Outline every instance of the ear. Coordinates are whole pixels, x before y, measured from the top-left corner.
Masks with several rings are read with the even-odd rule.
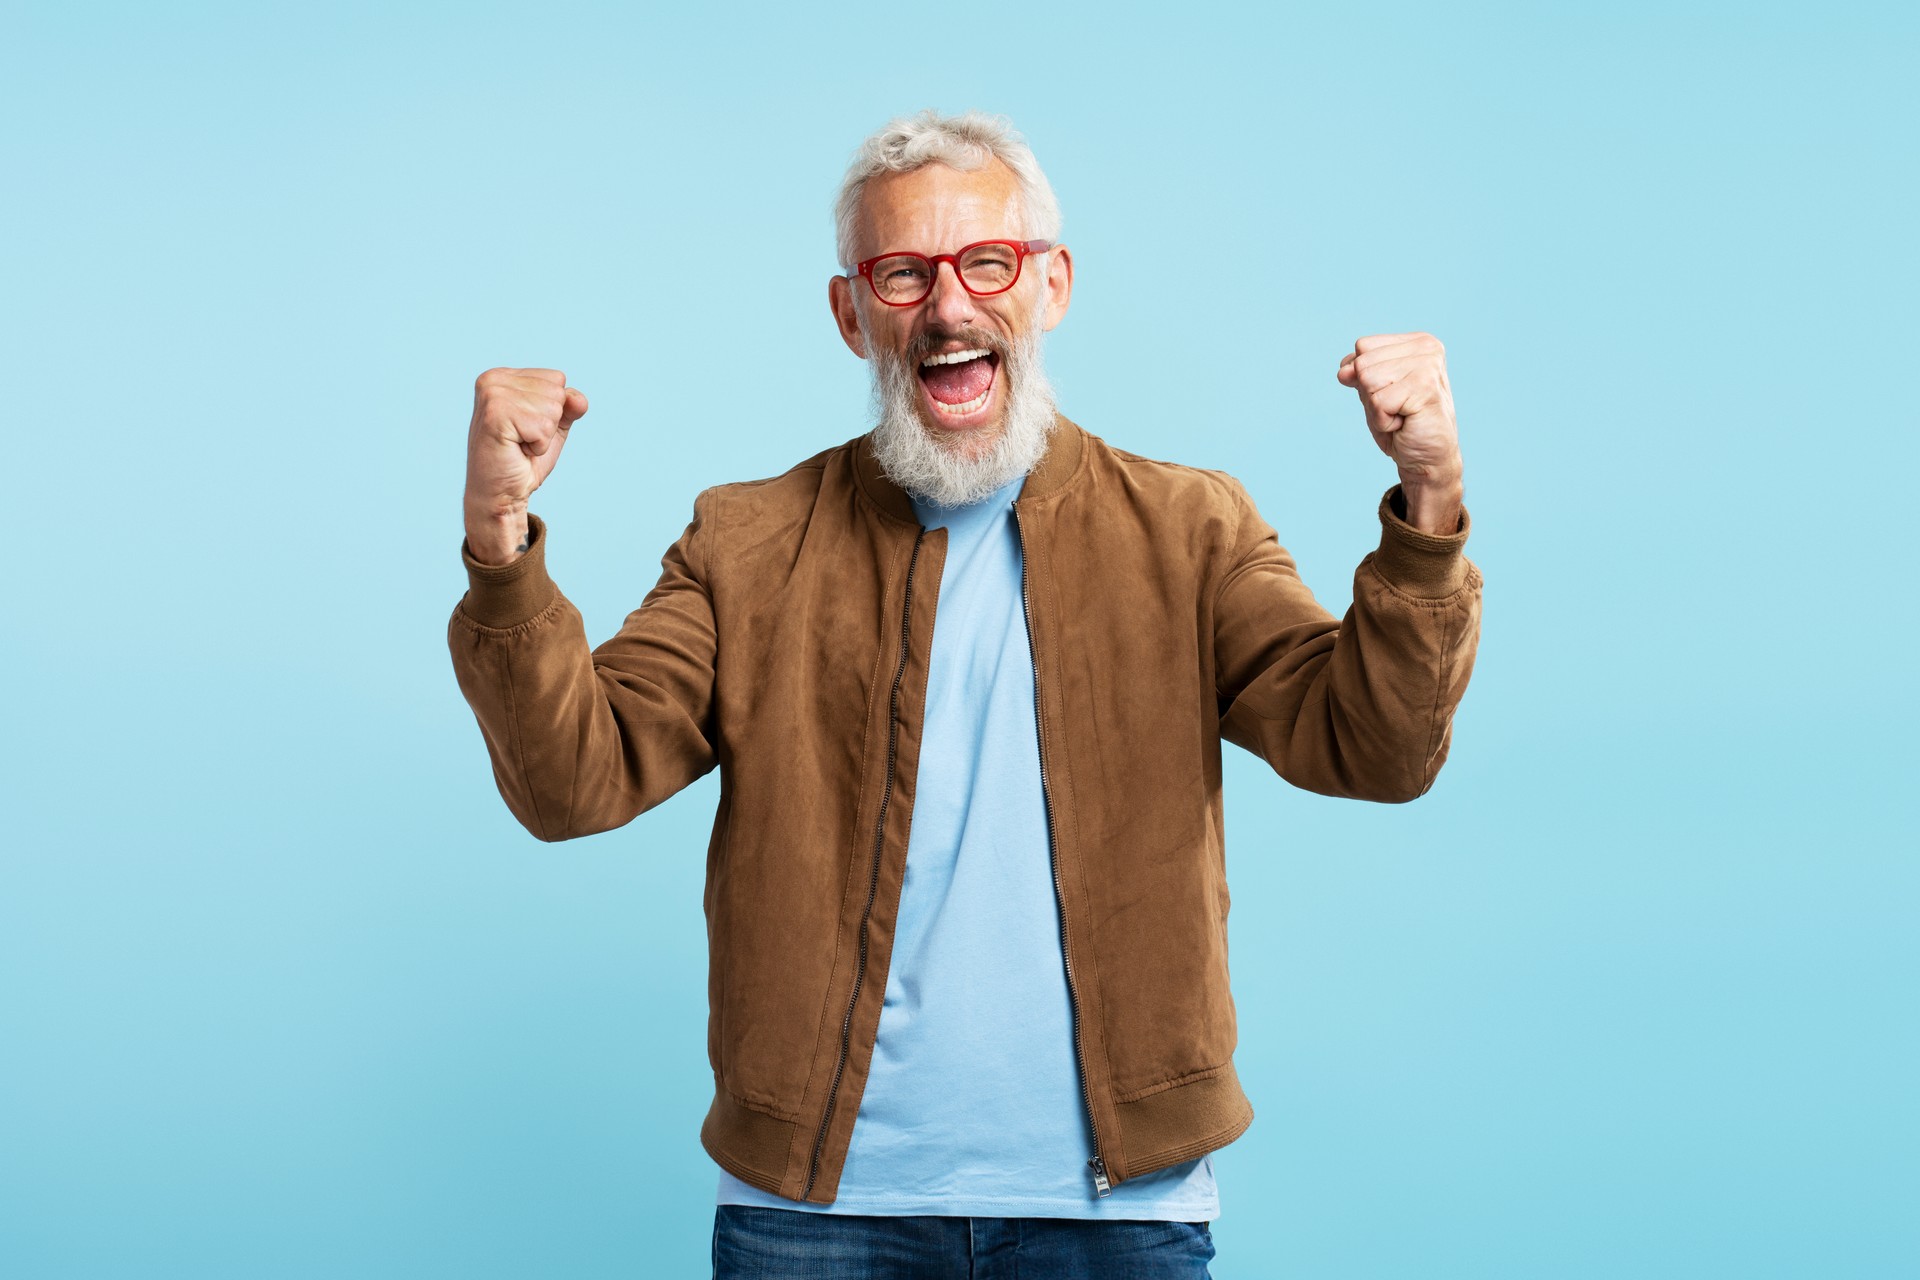
[[[1064,317],[1070,302],[1073,274],[1071,251],[1063,245],[1056,247],[1048,253],[1048,271],[1045,285],[1047,300],[1043,318],[1043,330],[1051,331]]]
[[[855,355],[863,359],[867,358],[866,342],[860,328],[856,303],[850,281],[846,276],[836,274],[829,280],[829,303],[841,336],[848,347]]]

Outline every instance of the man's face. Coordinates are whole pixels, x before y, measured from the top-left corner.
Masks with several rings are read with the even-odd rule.
[[[951,263],[939,263],[930,295],[917,304],[897,308],[878,301],[864,279],[833,278],[829,297],[844,341],[861,357],[911,371],[917,388],[912,397],[918,420],[931,444],[954,459],[983,459],[1006,429],[1017,369],[1008,360],[1017,345],[1056,325],[1067,309],[1071,286],[1071,256],[1058,247],[1044,257],[1026,257],[1014,288],[988,297],[975,297],[961,285]],[[950,253],[980,240],[1028,238],[1017,179],[1005,165],[995,159],[982,169],[965,173],[935,162],[910,172],[879,175],[864,187],[856,244],[856,261],[887,252]],[[975,352],[985,353],[959,362],[934,358]]]

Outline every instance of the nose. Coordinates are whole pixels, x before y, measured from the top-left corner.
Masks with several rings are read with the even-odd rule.
[[[932,290],[927,301],[930,319],[942,327],[952,329],[971,323],[976,317],[973,297],[960,282],[955,266],[951,261],[936,264]]]

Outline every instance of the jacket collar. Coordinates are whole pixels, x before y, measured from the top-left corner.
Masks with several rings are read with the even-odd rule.
[[[1056,422],[1045,453],[1028,474],[1018,496],[1020,500],[1043,498],[1063,488],[1078,472],[1085,449],[1087,433],[1071,420],[1056,412]],[[870,431],[852,442],[855,475],[863,492],[883,512],[910,524],[919,525],[910,496],[883,472],[874,456],[872,435]]]

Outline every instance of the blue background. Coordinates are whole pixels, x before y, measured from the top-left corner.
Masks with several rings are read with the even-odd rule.
[[[696,1141],[708,1097],[701,878],[714,775],[619,832],[548,847],[507,814],[447,658],[472,379],[491,365],[560,367],[593,403],[534,507],[552,523],[551,570],[601,639],[638,603],[703,485],[770,474],[866,428],[867,378],[829,323],[830,199],[853,146],[891,115],[927,106],[1007,112],[1031,140],[1060,195],[1079,288],[1048,355],[1065,411],[1121,447],[1240,475],[1328,608],[1344,609],[1391,472],[1334,368],[1360,334],[1426,329],[1447,342],[1486,600],[1480,658],[1437,789],[1409,807],[1334,802],[1295,791],[1231,747],[1227,786],[1240,1070],[1259,1117],[1220,1156],[1219,1277],[1890,1277],[1920,1268],[1916,825],[1899,780],[1913,773],[1915,34],[1912,8],[1509,7],[836,7],[832,17],[725,6],[30,6],[10,9],[0,50],[0,335],[6,439],[4,879],[0,883],[0,1273],[12,1277],[596,1277],[705,1274],[715,1169]]]

